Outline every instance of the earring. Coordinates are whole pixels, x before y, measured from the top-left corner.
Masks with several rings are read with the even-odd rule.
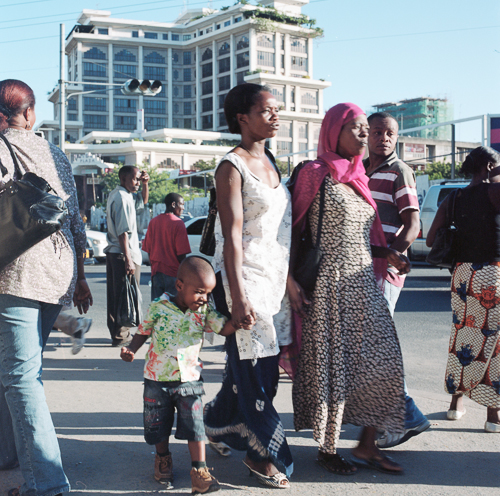
[[[31,124],[27,121],[25,128],[26,130],[30,130],[31,128]]]

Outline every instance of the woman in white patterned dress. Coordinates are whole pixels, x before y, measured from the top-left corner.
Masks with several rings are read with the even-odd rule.
[[[288,487],[293,464],[280,419],[272,404],[278,385],[278,357],[281,346],[291,343],[291,335],[278,336],[272,319],[279,311],[285,292],[291,236],[291,206],[289,193],[281,184],[280,175],[272,155],[265,147],[265,140],[275,136],[279,126],[277,102],[269,90],[259,85],[243,84],[232,89],[225,99],[224,109],[230,132],[242,134],[241,143],[221,160],[215,172],[218,212],[215,229],[216,245],[214,263],[218,281],[214,296],[218,310],[228,315],[237,326],[254,324],[251,330],[239,330],[225,341],[228,358],[222,389],[217,396],[205,409],[205,423],[207,433],[212,442],[224,442],[235,449],[247,451],[247,455],[244,462],[261,483],[271,487]]]

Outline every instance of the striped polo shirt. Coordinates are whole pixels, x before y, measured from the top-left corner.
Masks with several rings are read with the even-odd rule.
[[[415,175],[412,169],[397,157],[395,150],[376,170],[368,174],[369,180],[369,186],[372,196],[376,203],[384,232],[389,247],[402,229],[403,222],[400,215],[404,210],[409,209],[419,211],[419,205],[416,187]],[[404,281],[404,277],[394,276],[401,281],[394,281],[395,285],[402,286]],[[363,161],[365,168],[369,168],[369,158]]]

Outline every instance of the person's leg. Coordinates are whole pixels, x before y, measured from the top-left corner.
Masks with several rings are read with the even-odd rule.
[[[0,470],[8,470],[18,466],[18,460],[16,448],[11,414],[5,397],[6,389],[0,381],[0,439],[2,440],[0,443]]]
[[[22,494],[53,495],[69,491],[69,483],[63,471],[58,442],[46,401],[41,380],[42,366],[42,352],[53,324],[62,306],[46,304],[9,295],[0,295],[0,377],[5,396],[13,422],[12,429],[19,461],[25,482],[21,489]]]
[[[107,319],[108,327],[112,340],[113,346],[121,346],[130,336],[130,332],[129,328],[116,326],[119,299],[125,283],[126,272],[125,267],[125,263],[121,254],[109,253],[106,255],[107,275],[107,311],[108,315]]]

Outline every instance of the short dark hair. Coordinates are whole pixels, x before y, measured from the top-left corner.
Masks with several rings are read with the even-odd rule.
[[[205,276],[215,276],[215,272],[213,267],[210,262],[206,258],[199,256],[193,255],[195,256],[188,256],[180,263],[177,274],[177,278],[181,280],[185,278],[190,275]]]
[[[122,166],[119,171],[119,177],[121,183],[128,175],[134,173],[134,169],[139,169],[137,168],[139,167],[127,165],[129,166]]]
[[[224,102],[224,112],[226,120],[230,133],[237,134],[241,134],[241,129],[237,118],[237,114],[248,114],[252,108],[256,103],[261,92],[271,92],[271,90],[266,86],[250,83],[244,83],[232,88],[227,95]]]
[[[183,200],[183,196],[177,193],[171,192],[172,193],[168,193],[165,197],[164,202],[166,206],[166,211],[169,212],[173,212],[172,205],[173,202],[177,203],[181,200]]]
[[[367,118],[369,125],[373,120],[378,119],[393,119],[398,125],[397,119],[391,113],[387,112],[377,112],[371,115]]]
[[[481,172],[481,170],[485,168],[491,162],[498,166],[500,165],[500,154],[492,148],[487,146],[481,146],[472,150],[466,158],[462,165],[461,172],[467,176],[471,176]]]

